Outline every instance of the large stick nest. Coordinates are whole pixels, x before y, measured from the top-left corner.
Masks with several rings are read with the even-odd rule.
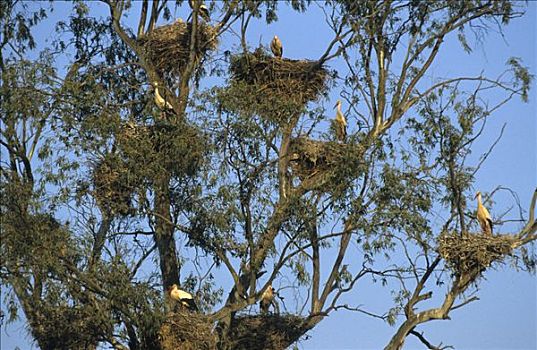
[[[298,137],[291,140],[289,148],[289,163],[294,176],[298,177],[306,187],[311,188],[322,186],[328,181],[336,175],[336,182],[343,183],[338,176],[346,177],[345,172],[349,172],[355,175],[361,170],[359,169],[363,164],[363,147],[358,144],[345,144],[332,141],[324,141],[311,139],[307,137]]]
[[[100,208],[115,214],[126,215],[132,213],[132,195],[137,182],[128,168],[127,164],[116,154],[108,154],[94,166],[93,173],[94,196]]]
[[[140,37],[138,41],[145,50],[147,56],[152,63],[161,74],[161,76],[168,74],[175,76],[179,76],[186,66],[189,59],[192,28],[192,23],[186,23],[181,21],[177,21],[173,23],[156,28],[147,34]],[[195,51],[195,60],[198,64],[205,57],[208,52],[216,49],[218,42],[216,36],[216,29],[208,24],[202,22],[198,23],[198,27]]]
[[[32,332],[35,337],[45,344],[47,349],[93,349],[102,338],[102,336],[113,334],[113,326],[107,317],[106,313],[101,313],[95,312],[94,308],[87,306],[73,307],[44,305],[39,308],[37,321],[32,326]]]
[[[274,57],[266,52],[262,47],[251,53],[236,55],[231,58],[230,68],[232,81],[227,93],[242,99],[247,104],[245,107],[266,118],[279,120],[283,117],[278,114],[290,115],[299,112],[308,102],[318,100],[328,89],[329,72],[317,61],[287,59]]]
[[[491,266],[492,262],[501,261],[512,252],[516,240],[513,236],[505,235],[492,236],[481,234],[470,234],[466,233],[461,236],[457,233],[444,233],[438,238],[439,246],[439,252],[446,262],[449,267],[460,274],[464,274],[476,271],[482,271]]]
[[[304,325],[304,319],[298,316],[292,315],[275,315],[266,315],[244,316],[235,318],[231,326],[230,338],[233,344],[231,348],[235,350],[266,349],[282,350],[288,347],[304,335],[305,330]]]
[[[213,324],[208,317],[202,314],[192,313],[187,310],[182,312],[170,313],[160,329],[159,334],[160,343],[163,350],[174,350],[178,349],[185,350],[212,350],[217,348],[217,339],[213,329]]]
[[[184,123],[178,125],[166,124],[144,125],[136,125],[131,123],[124,126],[117,137],[119,146],[128,160],[131,171],[137,173],[139,177],[151,179],[165,170],[170,172],[175,176],[192,176],[201,166],[207,151],[206,140],[197,128]]]
[[[315,140],[305,137],[298,137],[292,139],[289,146],[290,164],[294,174],[302,180],[320,171],[326,171],[332,168],[334,164],[340,162],[347,144]]]

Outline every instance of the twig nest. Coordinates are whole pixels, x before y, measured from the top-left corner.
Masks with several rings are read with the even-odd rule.
[[[54,218],[53,215],[46,213],[21,213],[19,212],[13,215],[7,215],[2,217],[2,244],[6,247],[3,251],[2,256],[5,261],[16,261],[23,266],[36,271],[45,271],[50,274],[56,274],[60,264],[60,259],[70,256],[71,239],[71,235],[67,226],[63,225]]]
[[[152,63],[163,77],[169,74],[176,77],[180,75],[189,60],[192,24],[178,21],[171,24],[158,27],[149,33],[140,37],[138,41],[145,50],[147,56]],[[206,55],[210,51],[215,50],[217,46],[216,29],[206,23],[198,22],[197,44],[195,48],[195,54],[196,62],[199,63]]]
[[[128,215],[132,212],[132,195],[137,182],[132,172],[130,172],[128,166],[122,158],[117,154],[108,154],[94,166],[93,175],[94,196],[99,207],[104,210],[113,214]]]
[[[328,91],[329,72],[316,61],[300,60],[294,60],[274,57],[262,48],[258,48],[255,52],[232,56],[230,68],[231,74],[231,84],[226,90],[225,97],[233,103],[229,103],[228,109],[259,115],[264,118],[278,122],[285,122],[293,115],[300,113],[308,102],[317,100]]]
[[[38,318],[36,323],[36,327],[32,327],[32,334],[37,338],[42,340],[45,344],[47,349],[89,349],[95,347],[104,336],[111,336],[114,328],[112,323],[106,313],[96,312],[94,308],[89,306],[77,306],[73,307],[69,306],[47,305],[43,304],[39,308]]]
[[[159,334],[160,345],[163,350],[174,350],[178,349],[187,350],[211,350],[217,348],[217,338],[213,331],[213,324],[206,315],[185,311],[184,312],[170,313],[167,318],[163,323],[160,329]]]
[[[185,123],[171,124],[160,123],[152,125],[136,125],[132,124],[124,126],[118,135],[118,145],[127,160],[130,171],[136,174],[138,178],[153,179],[163,171],[169,171],[174,177],[191,176],[197,172],[205,157],[207,150],[206,141],[198,129]]]
[[[329,181],[335,185],[346,183],[345,179],[354,177],[363,170],[363,147],[358,144],[345,144],[332,141],[326,141],[316,140],[305,137],[292,138],[289,148],[289,162],[293,175],[299,178],[308,189],[317,189],[323,186],[327,189],[337,190],[338,186],[325,186]]]
[[[439,248],[439,252],[446,262],[447,266],[460,274],[471,273],[476,271],[480,272],[491,266],[492,262],[501,261],[508,255],[511,254],[516,240],[513,236],[505,235],[492,236],[481,234],[476,234],[464,233],[462,236],[458,233],[444,233],[438,238]]]
[[[237,350],[264,349],[276,349],[280,350],[288,347],[304,335],[304,318],[294,315],[257,315],[255,316],[244,316],[235,318],[231,326],[230,337],[231,344],[230,348]]]
[[[346,145],[334,142],[327,142],[318,140],[314,140],[306,137],[298,137],[291,140],[289,149],[290,163],[294,174],[302,180],[311,176],[320,171],[328,171],[333,165],[338,163],[342,159],[342,154]]]

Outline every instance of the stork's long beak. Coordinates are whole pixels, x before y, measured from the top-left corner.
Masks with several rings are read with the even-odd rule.
[[[475,199],[479,196],[480,192],[479,191],[475,193],[477,194],[475,194],[474,199]]]

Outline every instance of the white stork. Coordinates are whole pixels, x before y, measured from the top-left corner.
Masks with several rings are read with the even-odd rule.
[[[337,99],[336,105],[334,106],[336,109],[335,126],[334,124],[337,139],[340,141],[344,142],[346,140],[347,132],[347,123],[345,118],[341,110],[341,101]]]
[[[270,46],[271,50],[275,57],[280,58],[282,57],[283,53],[283,47],[281,42],[277,35],[275,35],[272,41]]]
[[[159,91],[158,86],[158,82],[154,81],[152,84],[154,88],[154,99],[155,103],[160,109],[164,109],[173,110],[173,108],[171,104],[162,97]]]
[[[176,284],[173,284],[169,289],[169,294],[172,300],[174,300],[178,302],[184,307],[185,307],[190,310],[194,311],[198,311],[198,308],[194,301],[194,300],[191,294],[178,288]]]
[[[208,8],[205,4],[201,3],[198,9],[198,12],[203,19],[208,22],[209,20],[210,22],[210,13]],[[188,2],[191,9],[194,9],[194,4],[193,0],[189,0]]]
[[[489,211],[483,206],[482,201],[482,196],[480,191],[479,190],[476,194],[475,198],[477,198],[477,218],[480,225],[484,234],[488,235],[492,235],[492,220]]]
[[[261,313],[266,314],[268,313],[270,305],[272,304],[275,296],[275,289],[271,286],[273,285],[269,285],[265,291],[263,293],[261,297],[260,303],[260,307]]]

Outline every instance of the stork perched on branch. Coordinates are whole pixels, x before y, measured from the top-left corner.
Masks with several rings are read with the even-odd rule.
[[[272,41],[270,46],[271,50],[275,57],[280,58],[282,58],[283,52],[283,47],[281,42],[277,35],[275,35]]]
[[[168,290],[170,298],[180,303],[180,305],[192,311],[198,311],[198,308],[191,294],[178,288],[176,284],[171,285]]]
[[[493,230],[492,227],[492,220],[489,211],[483,206],[482,201],[482,196],[480,191],[479,190],[476,194],[475,198],[477,198],[477,218],[480,225],[484,234],[488,235],[492,235]]]
[[[347,123],[345,118],[341,110],[341,101],[337,99],[336,105],[334,106],[336,109],[336,114],[334,126],[336,134],[337,139],[340,141],[345,142],[347,134]]]
[[[206,21],[210,21],[210,13],[208,8],[205,4],[201,3],[199,6],[198,12],[201,17]],[[194,2],[193,0],[189,0],[188,3],[192,10],[194,9]]]
[[[159,91],[158,86],[158,82],[154,81],[152,84],[154,88],[154,99],[155,103],[160,109],[167,110],[173,110],[173,106],[167,101],[163,98]]]

